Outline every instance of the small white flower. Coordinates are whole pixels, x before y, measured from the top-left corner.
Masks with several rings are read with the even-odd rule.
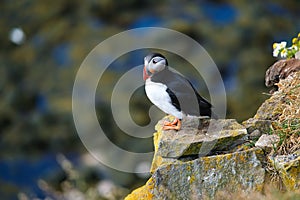
[[[273,46],[274,51],[273,49],[273,55],[274,57],[278,57],[278,56],[281,51],[281,58],[282,56],[282,50],[286,47],[287,43],[288,42],[283,41],[279,43],[274,43]]]
[[[281,49],[285,48],[287,44],[287,42],[283,41],[280,43],[279,42],[278,48]]]
[[[282,58],[286,58],[287,56],[287,49],[283,49],[280,53],[280,55]]]
[[[279,50],[278,49],[274,49],[273,52],[273,57],[278,57],[279,53]]]

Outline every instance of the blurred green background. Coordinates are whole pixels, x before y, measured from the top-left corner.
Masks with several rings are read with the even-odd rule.
[[[64,159],[57,159],[57,155],[63,154],[72,164],[78,175],[74,184],[82,193],[93,187],[97,188],[100,197],[111,198],[102,193],[105,189],[109,191],[113,188],[122,188],[122,192],[136,187],[144,183],[147,178],[140,175],[122,173],[104,167],[89,157],[76,132],[73,122],[71,105],[72,88],[76,73],[82,61],[97,44],[109,37],[122,31],[137,27],[156,26],[170,28],[186,34],[196,40],[206,49],[217,65],[223,77],[227,95],[227,118],[236,118],[239,122],[253,116],[259,106],[268,96],[262,93],[269,91],[264,85],[264,72],[276,60],[272,56],[272,43],[284,40],[288,41],[300,31],[300,1],[296,0],[285,1],[281,0],[252,1],[222,0],[177,1],[171,0],[152,1],[146,0],[112,1],[106,0],[71,1],[27,0],[13,1],[3,0],[0,5],[0,34],[1,38],[0,71],[1,76],[0,81],[0,194],[0,199],[17,199],[23,197],[18,193],[22,192],[30,197],[44,198],[49,195],[37,180],[42,179],[52,186],[56,192],[65,192],[62,184],[69,178],[67,170],[63,169]],[[108,87],[97,96],[96,110],[102,117],[101,122],[112,141],[125,148],[133,148],[136,152],[152,151],[152,138],[140,142],[127,136],[118,129],[111,116],[109,97],[111,92]],[[129,53],[116,61],[106,73],[104,80],[107,86],[115,83],[122,74],[132,66],[142,64],[145,51]],[[132,117],[139,124],[149,123],[148,110],[150,104],[141,88],[134,96],[130,106]],[[207,97],[205,89],[196,84],[202,94]],[[186,76],[193,76],[187,71]]]

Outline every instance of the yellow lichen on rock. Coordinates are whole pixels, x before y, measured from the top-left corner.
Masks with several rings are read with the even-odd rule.
[[[160,166],[165,162],[163,158],[162,157],[158,155],[154,155],[154,157],[151,165],[150,172],[151,174]]]
[[[299,189],[298,188],[300,184],[300,166],[299,164],[296,166],[292,166],[291,168],[287,169],[282,169],[281,177],[286,189],[289,191],[293,191],[297,189]]]
[[[153,194],[150,192],[153,190],[154,186],[154,180],[151,178],[150,178],[145,185],[141,187],[136,189],[129,194],[124,200],[152,200],[153,198]]]
[[[162,161],[162,157],[158,155],[157,154],[157,153],[155,153],[153,158],[152,163],[150,170],[151,173],[155,171],[160,164],[161,166]],[[158,143],[160,135],[159,131],[158,133],[157,131],[155,134],[154,132],[153,138],[154,144],[154,148],[155,152],[157,152],[158,148]]]
[[[275,157],[269,157],[269,162],[272,166],[273,169],[276,169],[278,176],[279,179],[275,179],[276,181],[273,181],[282,187],[279,189],[284,189],[288,191],[293,191],[299,189],[300,183],[300,157],[299,155],[300,151],[296,152],[298,153],[287,155],[279,155]],[[280,184],[281,181],[284,184]]]
[[[161,126],[159,124],[155,127],[157,127],[157,132],[154,133],[153,137],[154,145],[154,149],[155,151],[151,166],[150,171],[151,174],[153,174],[158,167],[165,164],[169,164],[175,161],[174,160],[174,159],[167,158],[163,158],[158,152],[159,144],[159,140],[160,142],[163,133],[162,130]]]

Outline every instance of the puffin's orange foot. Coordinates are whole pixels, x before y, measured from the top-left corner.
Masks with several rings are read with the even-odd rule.
[[[176,119],[172,122],[165,121],[164,123],[163,130],[178,130],[176,131],[180,130],[181,126],[181,122],[178,118],[174,118]]]
[[[171,122],[167,121],[164,121],[164,126],[173,126],[177,124],[179,120],[180,119],[176,118]]]

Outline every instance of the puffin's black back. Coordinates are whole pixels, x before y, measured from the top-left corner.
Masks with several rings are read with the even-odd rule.
[[[189,81],[182,76],[176,73],[171,71],[167,68],[162,71],[157,73],[156,73],[151,77],[151,81],[161,83],[167,86],[167,91],[172,101],[172,103],[179,111],[183,111],[185,114],[197,116],[207,116],[211,117],[211,104],[206,100],[200,96],[196,90]]]

